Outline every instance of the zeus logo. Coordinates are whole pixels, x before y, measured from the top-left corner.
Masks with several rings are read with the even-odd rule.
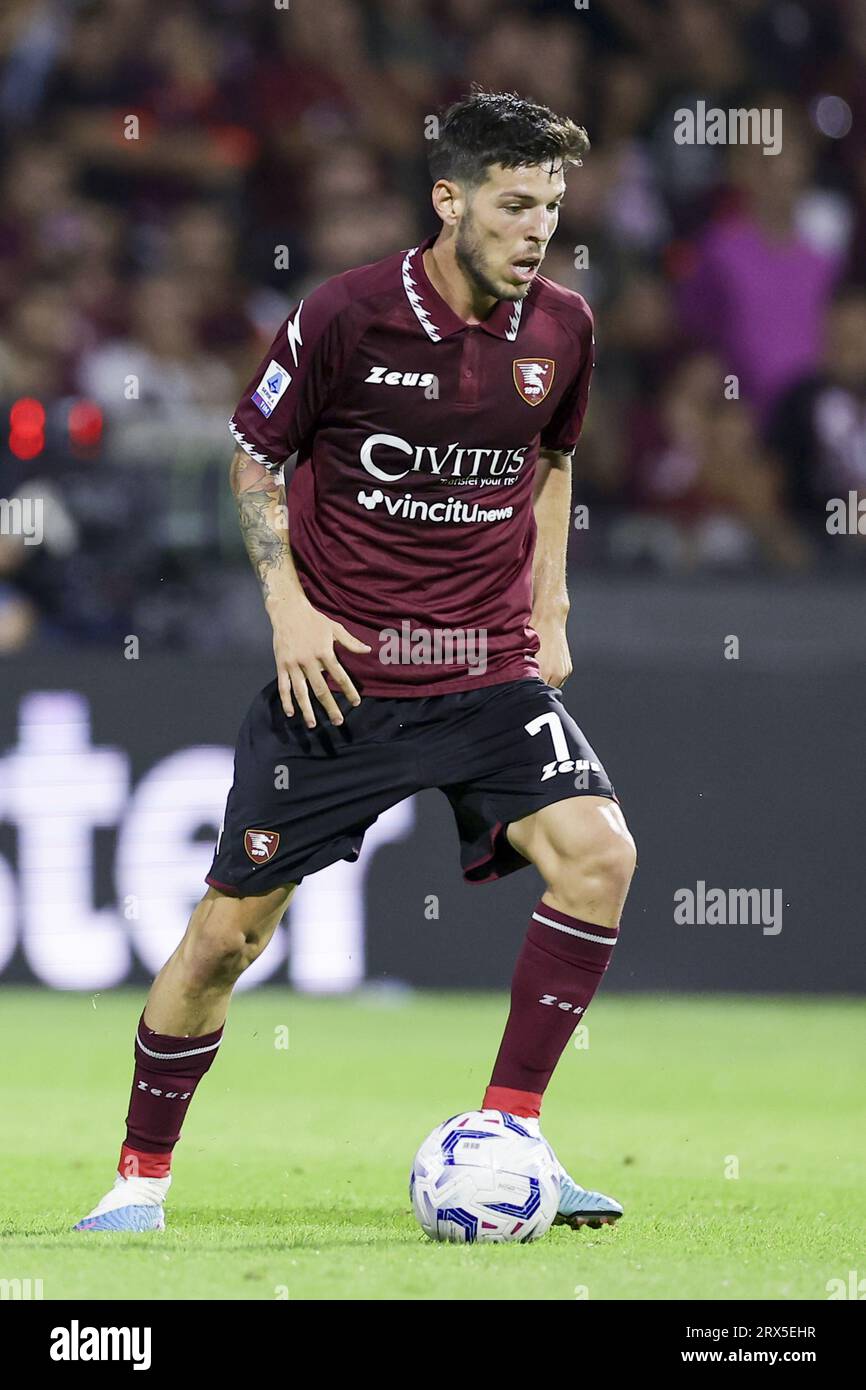
[[[379,384],[427,387],[432,386],[435,380],[435,373],[427,372],[420,374],[416,372],[403,372],[389,369],[384,366],[373,366],[364,383]]]
[[[584,1006],[578,1005],[573,1005],[567,1001],[559,1000],[558,997],[548,994],[544,994],[538,1002],[545,1005],[555,1006],[561,1010],[578,1014],[584,1012]]]
[[[453,443],[446,446],[426,445],[414,446],[397,435],[378,434],[367,437],[360,450],[360,461],[365,470],[374,477],[385,482],[400,481],[411,472],[426,473],[445,478],[461,478],[492,477],[519,473],[524,463],[527,445],[516,449],[468,448]],[[387,460],[381,457],[386,450],[401,456],[407,461],[405,467],[400,467],[398,460],[394,458],[391,471],[381,466]],[[374,450],[381,461],[374,457]]]
[[[162,1089],[150,1087],[146,1081],[139,1081],[137,1087],[138,1090],[144,1091],[156,1097],[164,1097],[168,1099],[176,1099],[185,1100],[191,1098],[192,1092],[188,1091],[182,1093],[172,1090],[163,1091]]]
[[[594,771],[592,772],[601,772],[600,765],[596,762],[583,759],[567,759],[560,761],[555,760],[544,765],[541,780],[546,780],[559,773]]]

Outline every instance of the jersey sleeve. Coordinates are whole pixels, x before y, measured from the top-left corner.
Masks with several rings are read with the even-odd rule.
[[[307,449],[340,371],[342,342],[340,312],[344,306],[330,281],[293,307],[247,386],[230,421],[229,430],[239,446],[271,471],[277,472],[293,453]]]
[[[588,306],[584,305],[586,316],[580,332],[580,355],[576,373],[557,406],[551,419],[541,432],[540,445],[541,449],[569,452],[573,449],[579,438],[587,405],[591,376],[595,363],[595,344],[593,318]]]

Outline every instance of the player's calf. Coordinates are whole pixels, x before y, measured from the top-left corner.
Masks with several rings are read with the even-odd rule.
[[[553,804],[508,827],[508,840],[539,869],[548,888],[535,909],[513,975],[510,1013],[482,1108],[502,1109],[523,1117],[539,1117],[544,1093],[558,1061],[575,1028],[581,1023],[609,964],[617,940],[621,910],[635,865],[635,847],[618,806],[605,797],[584,796]]]
[[[135,1066],[127,1123],[115,1185],[75,1230],[143,1231],[164,1229],[163,1204],[169,1187],[172,1154],[194,1092],[216,1057],[233,984],[267,945],[291,894],[291,885],[257,898],[234,899],[211,888],[195,910],[182,942],[157,977],[135,1034]]]

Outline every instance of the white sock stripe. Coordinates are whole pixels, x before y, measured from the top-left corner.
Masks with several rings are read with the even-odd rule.
[[[175,1053],[166,1053],[158,1052],[148,1048],[142,1041],[139,1034],[137,1034],[136,1043],[146,1055],[157,1060],[181,1060],[216,1050],[220,1046],[221,1039],[214,1044]]]
[[[578,930],[543,916],[537,912],[532,912],[533,919],[568,934],[599,944],[614,944],[618,934],[611,937],[601,936]]]

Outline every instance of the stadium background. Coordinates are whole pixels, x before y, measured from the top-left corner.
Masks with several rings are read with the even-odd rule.
[[[0,497],[44,500],[43,543],[0,534],[0,968],[3,980],[96,991],[152,975],[180,935],[207,866],[230,774],[234,733],[250,697],[271,676],[270,636],[227,490],[228,414],[288,305],[325,277],[412,244],[435,228],[423,153],[426,120],[473,81],[539,99],[585,123],[594,147],[570,184],[545,273],[582,291],[596,312],[598,364],[576,465],[575,502],[588,505],[589,525],[570,538],[572,675],[565,698],[607,763],[639,843],[641,861],[606,990],[863,991],[864,537],[827,534],[826,500],[866,491],[866,4],[861,0],[607,0],[509,5],[499,0],[292,0],[288,10],[257,0],[7,0],[0,18]],[[304,883],[279,938],[241,984],[291,980],[299,989],[345,991],[359,984],[505,988],[538,884],[531,870],[494,887],[465,888],[444,800],[431,792],[380,820],[357,866],[340,865]],[[676,145],[673,112],[696,104],[783,109],[783,151]],[[702,880],[708,887],[782,889],[784,927],[676,925],[673,894]],[[739,378],[739,400],[723,392],[729,374]]]

